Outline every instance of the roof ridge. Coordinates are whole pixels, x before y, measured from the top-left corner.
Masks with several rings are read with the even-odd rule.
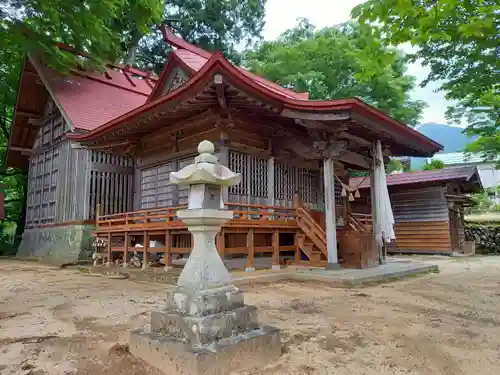
[[[180,49],[186,50],[208,60],[213,56],[213,54],[193,44],[188,42],[182,38],[175,35],[170,28],[165,25],[162,25],[162,33],[165,41],[169,44]],[[299,92],[286,88],[275,82],[273,82],[250,71],[240,66],[235,65],[236,68],[244,74],[249,76],[260,84],[267,85],[275,89],[282,90],[289,93],[289,95],[301,97],[307,101],[309,94],[308,92]]]

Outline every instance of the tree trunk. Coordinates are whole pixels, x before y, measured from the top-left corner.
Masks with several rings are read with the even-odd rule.
[[[124,64],[127,65],[132,66],[136,58],[137,51],[139,42],[141,39],[143,35],[139,30],[134,30],[132,33],[130,44],[128,49],[127,54],[124,60]]]

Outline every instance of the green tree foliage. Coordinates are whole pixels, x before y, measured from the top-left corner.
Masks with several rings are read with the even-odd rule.
[[[43,52],[46,60],[60,70],[74,68],[76,64],[85,63],[94,69],[108,62],[123,62],[131,64],[163,66],[168,49],[166,49],[157,26],[163,22],[170,24],[184,38],[210,50],[221,50],[230,56],[237,57],[235,46],[241,43],[249,44],[253,40],[260,37],[263,26],[265,0],[109,0],[89,1],[67,0],[8,0],[0,3],[0,34],[12,44],[21,45],[26,52]],[[92,58],[83,60],[57,49],[54,40],[74,47],[79,51],[88,53]]]
[[[355,23],[349,23],[317,31],[309,21],[302,19],[294,29],[287,30],[277,40],[262,43],[254,50],[246,54],[244,63],[250,70],[282,85],[300,91],[309,91],[311,99],[328,99],[352,97],[358,97],[410,125],[415,125],[419,122],[425,103],[411,100],[410,95],[415,86],[415,78],[406,73],[405,56],[396,49],[384,47],[371,29],[361,27]]]
[[[498,200],[500,197],[500,187],[491,187],[484,189],[484,192],[473,194],[472,198],[475,204],[475,205],[468,210],[471,214],[500,213],[500,204],[498,204]]]
[[[219,49],[227,53],[234,53],[236,44],[247,43],[260,36],[263,25],[265,0],[110,0],[88,1],[66,0],[6,0],[0,2],[0,185],[6,185],[6,219],[0,224],[4,229],[12,223],[17,224],[18,231],[22,231],[22,210],[26,189],[26,172],[6,167],[4,163],[10,132],[21,66],[26,53],[41,53],[48,64],[59,71],[66,72],[78,66],[95,69],[109,62],[121,62],[138,64],[143,66],[153,62],[159,70],[165,63],[168,50],[158,36],[157,25],[165,21],[175,28],[180,35],[211,50]],[[55,42],[67,44],[82,52],[87,53],[91,58],[84,59],[59,49]],[[0,244],[3,238],[0,233]]]
[[[422,64],[430,68],[430,74],[422,85],[432,81],[440,81],[447,98],[457,101],[457,106],[448,109],[447,115],[450,120],[458,121],[465,120],[468,124],[466,131],[469,135],[477,135],[481,137],[469,146],[469,151],[482,153],[487,159],[499,161],[500,149],[500,123],[499,119],[500,107],[500,2],[496,0],[369,0],[353,9],[352,15],[364,23],[377,23],[381,28],[381,34],[385,42],[394,45],[399,45],[409,42],[417,51],[411,56],[413,60],[420,60]]]
[[[143,35],[148,33],[151,26],[161,22],[164,3],[160,0],[111,0],[89,1],[65,0],[6,0],[0,6],[0,33],[13,44],[22,46],[25,52],[38,52],[43,51],[44,57],[49,64],[54,65],[60,70],[64,68],[72,68],[80,61],[74,55],[61,52],[53,42],[60,42],[73,46],[79,51],[88,53],[92,56],[92,60],[85,60],[86,63],[91,63],[97,66],[107,62],[118,61],[137,35]]]
[[[237,45],[249,46],[254,40],[260,39],[264,22],[265,0],[167,0],[165,4],[165,21],[184,39],[209,51],[221,50],[229,58],[237,64],[240,60],[240,56],[236,49]],[[164,64],[169,51],[162,39],[161,33],[157,30],[140,42],[137,57],[137,63],[142,66],[147,66],[152,64],[156,72],[160,71]]]
[[[424,170],[436,170],[443,169],[444,167],[444,163],[440,160],[432,160],[432,161],[424,166]]]

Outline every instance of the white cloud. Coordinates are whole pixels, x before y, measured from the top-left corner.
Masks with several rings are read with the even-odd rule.
[[[267,0],[266,11],[266,23],[263,34],[266,40],[271,40],[276,38],[284,31],[295,26],[297,18],[307,18],[315,25],[320,28],[341,23],[349,20],[351,9],[363,1],[359,0]],[[413,97],[416,99],[425,101],[428,105],[423,114],[423,123],[428,122],[445,123],[445,111],[450,102],[445,99],[443,92],[435,92],[440,85],[437,83],[432,83],[423,88],[418,87],[414,92]],[[425,79],[428,73],[428,69],[417,63],[409,65],[409,73],[417,77],[417,82],[420,83]]]

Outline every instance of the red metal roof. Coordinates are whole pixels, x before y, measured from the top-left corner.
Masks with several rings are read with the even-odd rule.
[[[61,107],[64,113],[75,129],[82,130],[93,130],[114,119],[143,105],[150,94],[158,78],[137,70],[119,66],[111,66],[104,72],[87,72],[79,71],[67,76],[63,76],[37,63],[38,69],[46,80],[50,90]]]
[[[213,55],[213,54],[194,45],[175,35],[170,29],[165,26],[164,25],[162,30],[165,41],[172,46],[177,48],[173,53],[188,68],[192,74],[199,71],[208,61]],[[286,89],[275,83],[267,80],[240,67],[234,67],[237,69],[243,74],[258,84],[270,90],[289,98],[301,100],[308,100],[309,94],[307,93],[298,93],[292,90]],[[162,75],[158,87],[159,87],[163,84],[163,80],[167,79],[166,75]]]
[[[386,177],[388,186],[425,183],[438,182],[443,182],[453,180],[464,180],[469,181],[474,175],[478,173],[477,168],[468,166],[469,167],[448,168],[444,169],[416,172],[409,172],[390,175]],[[370,177],[357,177],[350,179],[350,186],[354,188],[363,189],[370,187]]]
[[[187,96],[209,82],[215,72],[225,75],[233,85],[258,98],[272,104],[281,109],[289,109],[312,113],[322,112],[327,113],[334,113],[338,111],[351,111],[360,113],[371,118],[398,133],[398,137],[412,138],[416,142],[425,150],[427,154],[436,152],[442,149],[442,146],[401,122],[397,121],[388,115],[356,98],[351,98],[323,101],[302,100],[285,95],[264,85],[245,74],[227,60],[217,51],[199,71],[194,74],[188,82],[177,89],[138,108],[122,116],[117,118],[87,134],[68,134],[69,138],[83,141],[93,139],[112,128],[117,128],[127,121],[130,121],[155,108],[166,103],[171,100]],[[161,83],[157,83],[158,88]]]

